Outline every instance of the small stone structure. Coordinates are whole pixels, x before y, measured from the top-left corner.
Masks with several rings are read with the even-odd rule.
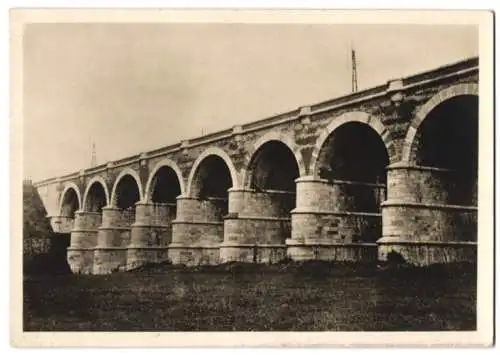
[[[362,262],[385,260],[390,252],[398,253],[409,263],[419,265],[447,262],[476,260],[477,233],[478,76],[478,58],[472,58],[335,99],[304,107],[273,117],[239,126],[64,176],[36,183],[56,232],[71,233],[68,261],[74,273],[105,274],[169,260],[176,264],[196,265],[238,261],[272,264],[289,257],[294,260],[332,260]]]

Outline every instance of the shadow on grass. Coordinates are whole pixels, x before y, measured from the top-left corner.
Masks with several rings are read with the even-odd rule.
[[[311,277],[354,277],[358,276],[367,277],[372,276],[397,277],[407,277],[411,278],[420,277],[427,278],[431,277],[444,278],[459,275],[475,275],[477,271],[476,264],[468,262],[441,264],[435,264],[428,266],[415,266],[399,261],[389,260],[385,262],[374,262],[368,263],[310,260],[301,262],[288,260],[273,264],[238,262],[229,262],[216,265],[200,265],[196,266],[174,265],[169,262],[146,264],[136,269],[127,272],[132,273],[163,273],[169,271],[189,273],[228,274],[234,275],[255,274],[277,274],[286,273]]]

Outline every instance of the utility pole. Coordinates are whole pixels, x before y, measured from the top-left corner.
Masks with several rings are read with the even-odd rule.
[[[352,43],[351,46],[351,53],[352,73],[352,92],[357,92],[358,90],[358,80],[357,76],[356,57],[356,53],[354,49],[352,47]]]

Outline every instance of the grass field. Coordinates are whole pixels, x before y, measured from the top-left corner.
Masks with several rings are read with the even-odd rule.
[[[145,268],[141,270],[104,276],[58,275],[47,276],[33,275],[24,277],[24,330],[90,331],[232,331],[321,331],[325,330],[354,331],[384,330],[389,331],[416,330],[473,330],[476,326],[476,270],[472,265],[437,266],[433,268],[405,268],[381,270],[373,266],[345,265],[311,262],[306,264],[258,265],[232,264],[190,269],[165,265]]]

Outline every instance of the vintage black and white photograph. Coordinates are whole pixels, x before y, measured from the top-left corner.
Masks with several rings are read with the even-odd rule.
[[[211,11],[204,20],[184,21],[174,14],[161,21],[106,21],[101,9],[99,19],[24,21],[15,34],[19,35],[22,155],[22,230],[14,237],[23,241],[18,253],[20,291],[13,302],[19,303],[22,335],[89,332],[137,333],[234,332],[309,332],[350,332],[352,337],[368,332],[458,332],[474,334],[491,324],[492,302],[480,307],[487,317],[479,321],[480,280],[493,284],[492,269],[481,271],[482,262],[492,267],[493,88],[482,81],[492,57],[487,37],[481,37],[481,23],[492,24],[492,13],[462,13],[464,21],[447,19],[447,11],[433,16],[434,21],[382,21],[373,10],[373,21],[348,21],[336,14],[320,20],[243,21],[238,14],[220,21]],[[458,334],[456,344],[468,342]]]

